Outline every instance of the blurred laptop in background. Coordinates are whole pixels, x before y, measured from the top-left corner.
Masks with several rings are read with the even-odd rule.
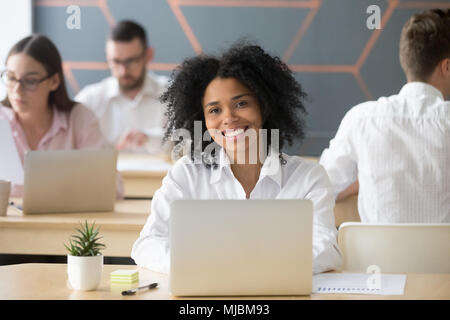
[[[117,151],[112,149],[106,150],[69,150],[47,151],[30,151],[25,154],[24,165],[24,185],[23,214],[44,213],[86,212],[113,211],[116,198],[116,173]]]

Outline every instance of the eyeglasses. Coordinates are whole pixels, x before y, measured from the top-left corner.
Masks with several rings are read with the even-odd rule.
[[[36,90],[40,83],[50,78],[53,75],[48,75],[41,79],[29,78],[26,77],[22,79],[17,79],[9,74],[8,75],[8,70],[4,70],[1,74],[1,78],[6,87],[10,88],[15,86],[18,82],[25,90],[30,91]]]
[[[145,52],[143,52],[143,53],[137,56],[131,57],[123,60],[115,59],[110,59],[108,60],[112,66],[113,68],[117,68],[119,65],[123,65],[126,68],[133,68],[137,66],[142,60],[144,56]]]

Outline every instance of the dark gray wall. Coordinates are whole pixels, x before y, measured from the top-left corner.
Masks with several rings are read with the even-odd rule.
[[[123,19],[133,19],[146,27],[150,43],[155,49],[154,71],[169,75],[174,65],[202,50],[209,53],[217,53],[237,39],[244,36],[256,41],[268,51],[281,57],[295,70],[296,77],[309,95],[307,125],[307,137],[302,145],[298,142],[286,150],[291,153],[307,155],[319,155],[334,135],[345,112],[358,103],[384,95],[396,94],[406,80],[398,60],[398,44],[401,28],[411,15],[433,5],[430,1],[420,1],[340,0],[283,1],[259,0],[243,0],[239,1],[219,0],[201,1],[193,0],[181,2],[177,0],[133,0],[85,1],[80,5],[81,29],[70,29],[65,25],[70,14],[65,11],[68,6],[76,1],[35,0],[34,31],[49,36],[58,46],[69,71],[66,75],[69,89],[72,95],[85,85],[96,82],[110,74],[105,66],[104,43],[110,24]],[[368,6],[375,4],[380,7],[384,23],[380,31],[369,30],[366,25]],[[443,6],[450,7],[450,0],[438,2]],[[78,65],[73,62],[89,62]]]

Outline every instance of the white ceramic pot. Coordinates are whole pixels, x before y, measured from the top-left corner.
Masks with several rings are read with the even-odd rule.
[[[101,281],[103,268],[103,255],[91,256],[77,256],[67,255],[67,269],[69,282],[73,289],[77,290],[86,291],[95,290],[99,285]]]

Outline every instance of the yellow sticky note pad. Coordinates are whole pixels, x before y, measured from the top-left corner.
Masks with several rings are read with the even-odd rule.
[[[120,269],[115,271],[111,272],[110,277],[111,283],[123,284],[134,283],[138,282],[139,280],[139,272],[136,270],[124,270]]]

